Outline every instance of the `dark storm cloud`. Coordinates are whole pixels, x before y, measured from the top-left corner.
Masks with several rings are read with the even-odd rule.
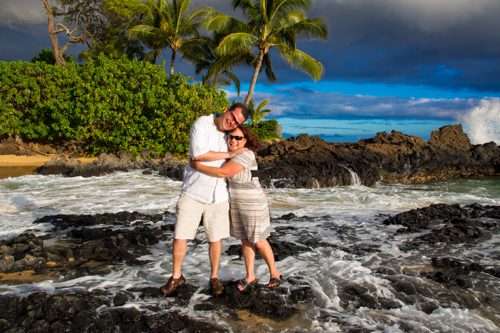
[[[469,88],[490,91],[500,91],[500,19],[500,1],[496,0],[432,0],[409,1],[383,0],[353,0],[347,1],[332,0],[328,1],[317,1],[311,16],[321,16],[328,20],[331,34],[329,43],[320,47],[321,53],[314,53],[326,67],[325,79],[334,79],[431,85],[453,88]],[[311,45],[311,53],[315,51]]]
[[[357,82],[369,82],[426,85],[455,89],[465,88],[496,92],[500,91],[500,10],[500,0],[315,0],[308,17],[322,17],[328,22],[330,34],[328,41],[314,41],[300,42],[299,47],[321,61],[325,67],[324,79]],[[14,30],[28,33],[26,38],[10,39],[10,50],[8,54],[16,56],[21,50],[30,55],[21,59],[29,58],[40,49],[40,42],[34,42],[36,34],[45,31],[45,16],[40,0],[0,0],[0,25],[3,43]],[[274,67],[280,83],[310,79],[299,71],[291,69],[273,52]],[[209,6],[231,15],[238,15],[231,7],[232,0],[192,0],[194,6]],[[192,75],[192,66],[179,63],[179,68],[188,75]],[[241,80],[248,80],[251,72],[247,69],[241,69]],[[12,60],[12,56],[8,56],[2,49],[0,59]],[[38,23],[38,33],[28,31],[34,27],[28,23]],[[263,75],[258,82],[266,82]]]
[[[312,10],[308,13],[310,17],[322,17],[328,22],[330,34],[328,41],[316,41],[300,42],[299,47],[321,61],[325,67],[324,79],[366,82],[400,83],[436,86],[454,89],[468,88],[486,91],[500,91],[500,85],[500,13],[500,0],[494,0],[360,0],[316,0]],[[292,70],[274,53],[274,65],[280,82],[300,81],[308,78],[296,70]],[[231,1],[196,1],[213,7],[229,14],[234,14],[230,5]]]

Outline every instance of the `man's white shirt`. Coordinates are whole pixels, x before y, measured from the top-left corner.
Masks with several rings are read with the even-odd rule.
[[[209,176],[192,168],[190,164],[187,164],[184,169],[184,178],[181,192],[202,203],[209,204],[228,200],[227,182],[224,178],[220,178]],[[219,131],[214,122],[214,114],[207,116],[203,116],[197,119],[191,128],[189,152],[191,159],[211,151],[218,152],[227,152],[227,145],[224,133]],[[204,162],[201,163],[209,166],[220,167],[226,160],[216,160],[218,161]]]

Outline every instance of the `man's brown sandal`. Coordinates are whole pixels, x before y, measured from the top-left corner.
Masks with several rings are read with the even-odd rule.
[[[212,293],[213,296],[219,296],[224,293],[224,285],[220,282],[218,278],[214,278],[210,279],[210,289]]]
[[[166,284],[160,288],[160,290],[165,296],[169,296],[173,294],[177,289],[178,288],[186,283],[186,279],[185,279],[182,274],[179,278],[175,279],[171,276]]]

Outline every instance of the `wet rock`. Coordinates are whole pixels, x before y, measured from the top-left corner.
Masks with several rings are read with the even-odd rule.
[[[247,310],[256,315],[272,319],[276,321],[283,321],[289,318],[299,312],[297,305],[301,302],[312,301],[313,296],[309,285],[303,285],[293,286],[289,289],[282,286],[271,290],[264,285],[259,283],[255,285],[250,289],[243,293],[238,290],[236,281],[230,281],[225,284],[225,293],[223,298],[211,298],[210,303],[215,305],[218,309],[225,307],[242,310]]]
[[[432,264],[436,269],[436,271],[423,273],[422,275],[439,283],[444,284],[449,287],[459,287],[465,289],[471,288],[473,285],[473,276],[477,273],[491,273],[491,270],[477,262],[472,262],[467,260],[449,257],[443,257],[439,258],[435,257],[432,260]]]
[[[122,307],[124,300],[133,300],[134,296],[128,291],[122,291],[113,296],[102,290],[96,290],[92,293],[86,292],[52,295],[42,292],[34,293],[28,296],[22,296],[4,295],[0,296],[0,306],[6,311],[0,311],[0,327],[6,331],[38,332],[43,330],[48,331],[54,331],[125,332],[230,332],[227,328],[221,326],[202,316],[190,316],[173,309],[187,306],[194,293],[198,287],[180,288],[178,297],[169,298],[173,308],[158,308],[151,312],[146,309],[131,307]],[[217,298],[210,298],[196,306],[197,311],[210,311],[216,309],[222,309],[226,312],[231,312],[235,309],[250,311],[256,315],[279,321],[285,320],[297,313],[298,309],[295,304],[301,302],[311,301],[313,297],[310,287],[303,283],[292,286],[293,294],[286,288],[282,287],[272,290],[260,285],[250,292],[242,293],[236,290],[236,282],[227,282],[225,296]]]
[[[438,148],[445,149],[449,148],[461,150],[467,153],[472,147],[472,146],[468,137],[463,131],[462,126],[459,124],[455,125],[450,125],[442,127],[437,130],[431,132],[429,143],[431,145]]]
[[[469,214],[467,210],[463,209],[458,205],[433,204],[428,207],[421,208],[412,210],[395,215],[384,220],[383,223],[389,225],[393,224],[402,225],[407,228],[400,231],[409,232],[413,232],[429,228],[432,225],[442,224],[446,220],[454,218],[460,218]]]
[[[61,174],[70,177],[80,176],[87,177],[100,176],[114,172],[121,171],[126,171],[138,169],[146,169],[160,171],[160,174],[176,179],[181,180],[183,167],[186,161],[181,160],[170,154],[165,154],[163,158],[151,157],[146,153],[139,157],[134,157],[127,153],[122,153],[118,156],[111,154],[102,154],[94,161],[90,163],[83,163],[78,160],[64,156],[50,161],[35,170],[36,173],[44,175],[57,174]]]
[[[44,236],[37,236],[27,232],[11,239],[0,241],[0,246],[4,254],[0,255],[0,273],[5,273],[1,280],[11,282],[17,277],[12,273],[19,272],[18,279],[24,282],[28,279],[37,280],[36,274],[40,279],[53,277],[58,274],[73,278],[90,274],[102,275],[111,272],[109,265],[125,262],[131,265],[140,265],[144,263],[136,259],[145,254],[149,254],[149,248],[157,243],[166,239],[171,233],[169,228],[163,229],[156,223],[163,221],[166,215],[150,215],[137,213],[122,212],[110,214],[84,215],[64,215],[48,216],[38,219],[34,223],[41,223],[53,225],[56,232],[54,237]]]
[[[498,206],[483,206],[475,204],[461,207],[457,205],[436,204],[431,206],[408,211],[388,218],[383,221],[384,224],[393,224],[405,226],[404,230],[399,228],[398,232],[403,233],[415,232],[425,230],[429,230],[429,232],[404,242],[400,248],[405,251],[418,249],[423,245],[445,246],[450,244],[469,243],[475,243],[489,239],[492,232],[500,232],[500,219],[498,218],[500,210]]]
[[[398,275],[390,274],[386,275],[383,269],[379,272],[392,282],[392,286],[396,291],[396,297],[406,304],[417,304],[422,311],[429,313],[439,307],[446,308],[457,304],[462,307],[472,309],[479,308],[485,305],[479,300],[482,293],[488,293],[488,281],[499,276],[500,266],[494,264],[489,258],[480,256],[480,252],[470,251],[500,232],[500,206],[485,206],[474,204],[464,206],[439,204],[402,213],[386,219],[384,224],[397,224],[405,227],[398,232],[403,233],[425,232],[409,238],[401,244],[400,249],[404,251],[420,252],[427,257],[431,257],[431,266],[415,273],[418,277],[427,279],[428,283],[421,283],[421,279],[401,280]],[[498,297],[492,295],[492,303],[498,302]]]
[[[36,220],[32,223],[36,224],[49,223],[55,226],[57,230],[73,228],[79,228],[88,226],[107,225],[114,225],[125,226],[148,223],[153,224],[161,221],[170,213],[150,215],[137,212],[120,212],[116,213],[107,213],[90,215],[82,214],[81,215],[69,214],[52,215],[43,217]]]
[[[409,183],[420,183],[435,180],[500,174],[500,148],[494,143],[472,146],[459,124],[443,127],[433,132],[428,144],[419,137],[407,135],[396,131],[390,133],[380,132],[373,138],[361,140],[357,143],[341,145],[324,141],[318,137],[303,135],[271,144],[259,151],[258,161],[261,171],[260,180],[265,186],[284,187],[317,187],[350,185],[355,183],[352,172],[356,173],[362,185],[371,186],[378,181]]]
[[[396,300],[387,298],[377,295],[375,288],[371,286],[366,286],[354,283],[349,283],[343,288],[342,295],[342,302],[344,305],[344,307],[355,309],[362,307],[367,307],[373,309],[389,309],[398,308],[403,305]]]
[[[113,301],[113,305],[116,306],[122,306],[126,304],[129,301],[133,299],[133,295],[125,291],[120,291],[114,296]]]

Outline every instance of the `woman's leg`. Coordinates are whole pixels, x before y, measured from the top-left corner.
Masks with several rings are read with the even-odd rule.
[[[273,278],[280,279],[281,277],[280,273],[275,263],[274,256],[274,254],[270,245],[266,239],[262,240],[255,243],[255,246],[268,266],[270,274],[270,278],[273,279]]]
[[[256,279],[254,265],[255,267],[255,254],[254,245],[251,243],[246,239],[241,239],[242,245],[242,253],[244,258],[246,270],[246,274],[245,281],[250,283]]]

